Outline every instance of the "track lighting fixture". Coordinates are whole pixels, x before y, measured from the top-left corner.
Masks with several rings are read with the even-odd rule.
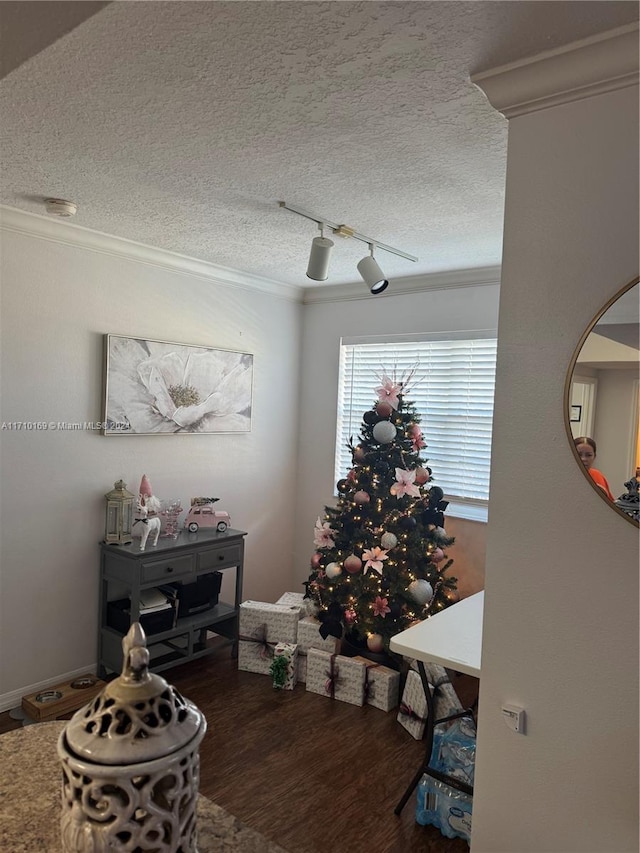
[[[329,266],[331,254],[334,244],[330,239],[324,237],[324,225],[320,223],[321,236],[313,238],[306,275],[309,278],[316,281],[325,281],[328,277]]]
[[[306,275],[311,279],[317,281],[326,281],[328,276],[330,256],[334,245],[333,241],[324,236],[324,228],[329,227],[334,234],[344,237],[353,238],[368,244],[370,253],[357,264],[358,272],[369,287],[372,294],[381,294],[388,286],[389,282],[374,257],[374,248],[386,251],[414,262],[419,258],[358,233],[352,228],[346,225],[336,223],[280,201],[279,206],[299,215],[316,222],[320,228],[321,236],[313,238]]]
[[[370,243],[370,254],[366,256],[357,264],[357,268],[362,278],[369,287],[372,294],[376,295],[382,293],[387,287],[389,283],[377,262],[373,256],[374,245]]]

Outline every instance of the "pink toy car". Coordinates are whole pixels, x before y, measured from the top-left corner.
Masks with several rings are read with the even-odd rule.
[[[217,510],[213,509],[213,504],[210,503],[201,505],[195,505],[190,508],[184,521],[184,527],[190,532],[197,532],[200,527],[215,527],[218,532],[224,532],[231,524],[231,520],[229,514],[225,511]]]

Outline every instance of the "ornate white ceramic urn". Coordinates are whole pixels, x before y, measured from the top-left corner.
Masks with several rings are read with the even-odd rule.
[[[197,853],[196,808],[199,783],[199,745],[206,731],[206,722],[201,712],[161,677],[148,671],[149,653],[144,632],[139,623],[134,623],[123,641],[124,660],[122,674],[107,685],[97,697],[74,715],[60,735],[57,748],[63,769],[61,832],[63,853],[95,853],[139,851],[156,853]]]

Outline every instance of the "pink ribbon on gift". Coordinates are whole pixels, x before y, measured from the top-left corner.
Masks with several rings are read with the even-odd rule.
[[[369,680],[369,670],[374,669],[382,665],[377,663],[376,663],[366,664],[365,675],[365,680],[363,688],[363,695],[365,704],[369,696],[374,696],[375,686],[374,682]]]
[[[335,699],[335,687],[343,680],[337,676],[339,676],[339,667],[335,663],[336,654],[330,655],[330,670],[324,674],[328,677],[325,682],[325,692],[329,694],[331,699]]]
[[[269,643],[266,638],[267,628],[266,624],[264,623],[256,628],[253,636],[239,635],[239,640],[242,640],[258,644],[261,646],[259,654],[261,658],[273,657],[274,653],[275,643]]]
[[[426,718],[421,717],[413,710],[411,706],[401,701],[399,708],[399,713],[411,719],[418,721],[422,723],[426,722]]]

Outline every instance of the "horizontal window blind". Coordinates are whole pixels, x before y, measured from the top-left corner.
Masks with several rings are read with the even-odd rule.
[[[433,482],[442,488],[447,499],[488,500],[497,339],[493,338],[397,341],[341,345],[340,374],[336,444],[335,481],[341,479],[352,466],[351,454],[347,446],[350,436],[357,443],[364,412],[371,409],[377,398],[375,391],[382,372],[399,381],[415,370],[405,398],[413,403],[421,418],[421,429],[427,446],[422,452],[433,471]]]

